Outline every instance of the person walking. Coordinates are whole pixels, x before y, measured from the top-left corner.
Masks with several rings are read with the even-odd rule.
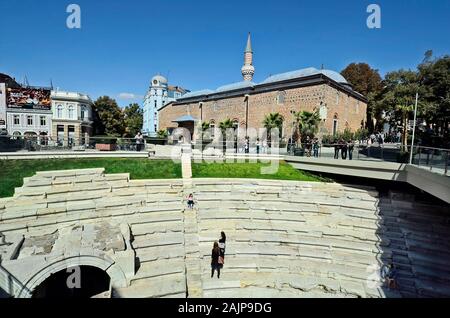
[[[337,139],[335,139],[334,142],[334,159],[339,159],[339,152],[340,146]]]
[[[141,149],[144,140],[143,136],[140,131],[139,131],[135,137],[136,145],[136,149],[137,151],[141,151],[142,147]]]
[[[249,142],[249,137],[246,137],[245,142],[245,153],[249,153],[249,149],[250,145]]]
[[[259,154],[260,152],[260,140],[261,139],[257,138],[256,143],[256,153]]]
[[[218,242],[214,242],[214,243],[211,255],[211,278],[213,278],[215,270],[216,272],[217,270],[217,277],[220,278],[220,271],[221,267],[219,262],[220,254],[220,250]]]

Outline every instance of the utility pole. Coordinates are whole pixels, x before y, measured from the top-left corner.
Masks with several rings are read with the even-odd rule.
[[[416,94],[415,106],[414,113],[413,129],[412,138],[411,144],[410,157],[409,163],[412,164],[413,156],[413,149],[415,136],[416,122],[417,114],[418,96],[418,91]]]

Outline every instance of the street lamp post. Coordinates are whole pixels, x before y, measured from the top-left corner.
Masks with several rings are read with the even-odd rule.
[[[413,129],[412,138],[411,144],[410,157],[409,163],[412,164],[413,154],[413,150],[415,135],[416,122],[417,114],[418,96],[418,91],[416,94],[415,106],[414,113]]]

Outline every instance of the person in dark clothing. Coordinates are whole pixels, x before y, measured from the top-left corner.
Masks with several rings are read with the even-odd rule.
[[[395,267],[393,263],[391,261],[391,263],[387,265],[383,265],[382,269],[381,270],[381,278],[384,279],[385,283],[389,289],[397,289],[397,272]]]
[[[354,141],[352,140],[350,140],[348,144],[348,150],[349,160],[352,160],[352,158],[354,147]]]
[[[347,156],[347,152],[348,148],[347,143],[346,141],[341,139],[340,143],[341,149],[341,156],[343,160],[346,160]]]
[[[313,156],[316,158],[320,157],[319,156],[319,142],[317,138],[314,138],[313,143]]]
[[[219,240],[220,255],[224,258],[225,254],[225,250],[226,236],[224,232],[222,230],[221,234],[221,238]]]
[[[334,140],[334,151],[335,151],[334,155],[334,159],[339,159],[339,153],[340,145],[339,145],[337,140]]]
[[[212,279],[214,275],[214,271],[217,270],[217,277],[220,278],[220,271],[221,267],[219,261],[220,255],[220,251],[219,247],[218,242],[214,242],[214,243],[211,256],[211,277]]]
[[[192,195],[192,192],[188,197],[187,201],[188,207],[188,208],[193,209],[194,205],[193,193]]]

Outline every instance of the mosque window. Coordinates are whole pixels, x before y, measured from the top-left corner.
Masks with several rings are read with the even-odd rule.
[[[284,104],[285,100],[286,93],[284,92],[286,91],[279,91],[277,97],[277,104]]]
[[[214,138],[215,136],[215,125],[214,123],[210,123],[210,127],[209,125],[211,133],[211,138]]]

